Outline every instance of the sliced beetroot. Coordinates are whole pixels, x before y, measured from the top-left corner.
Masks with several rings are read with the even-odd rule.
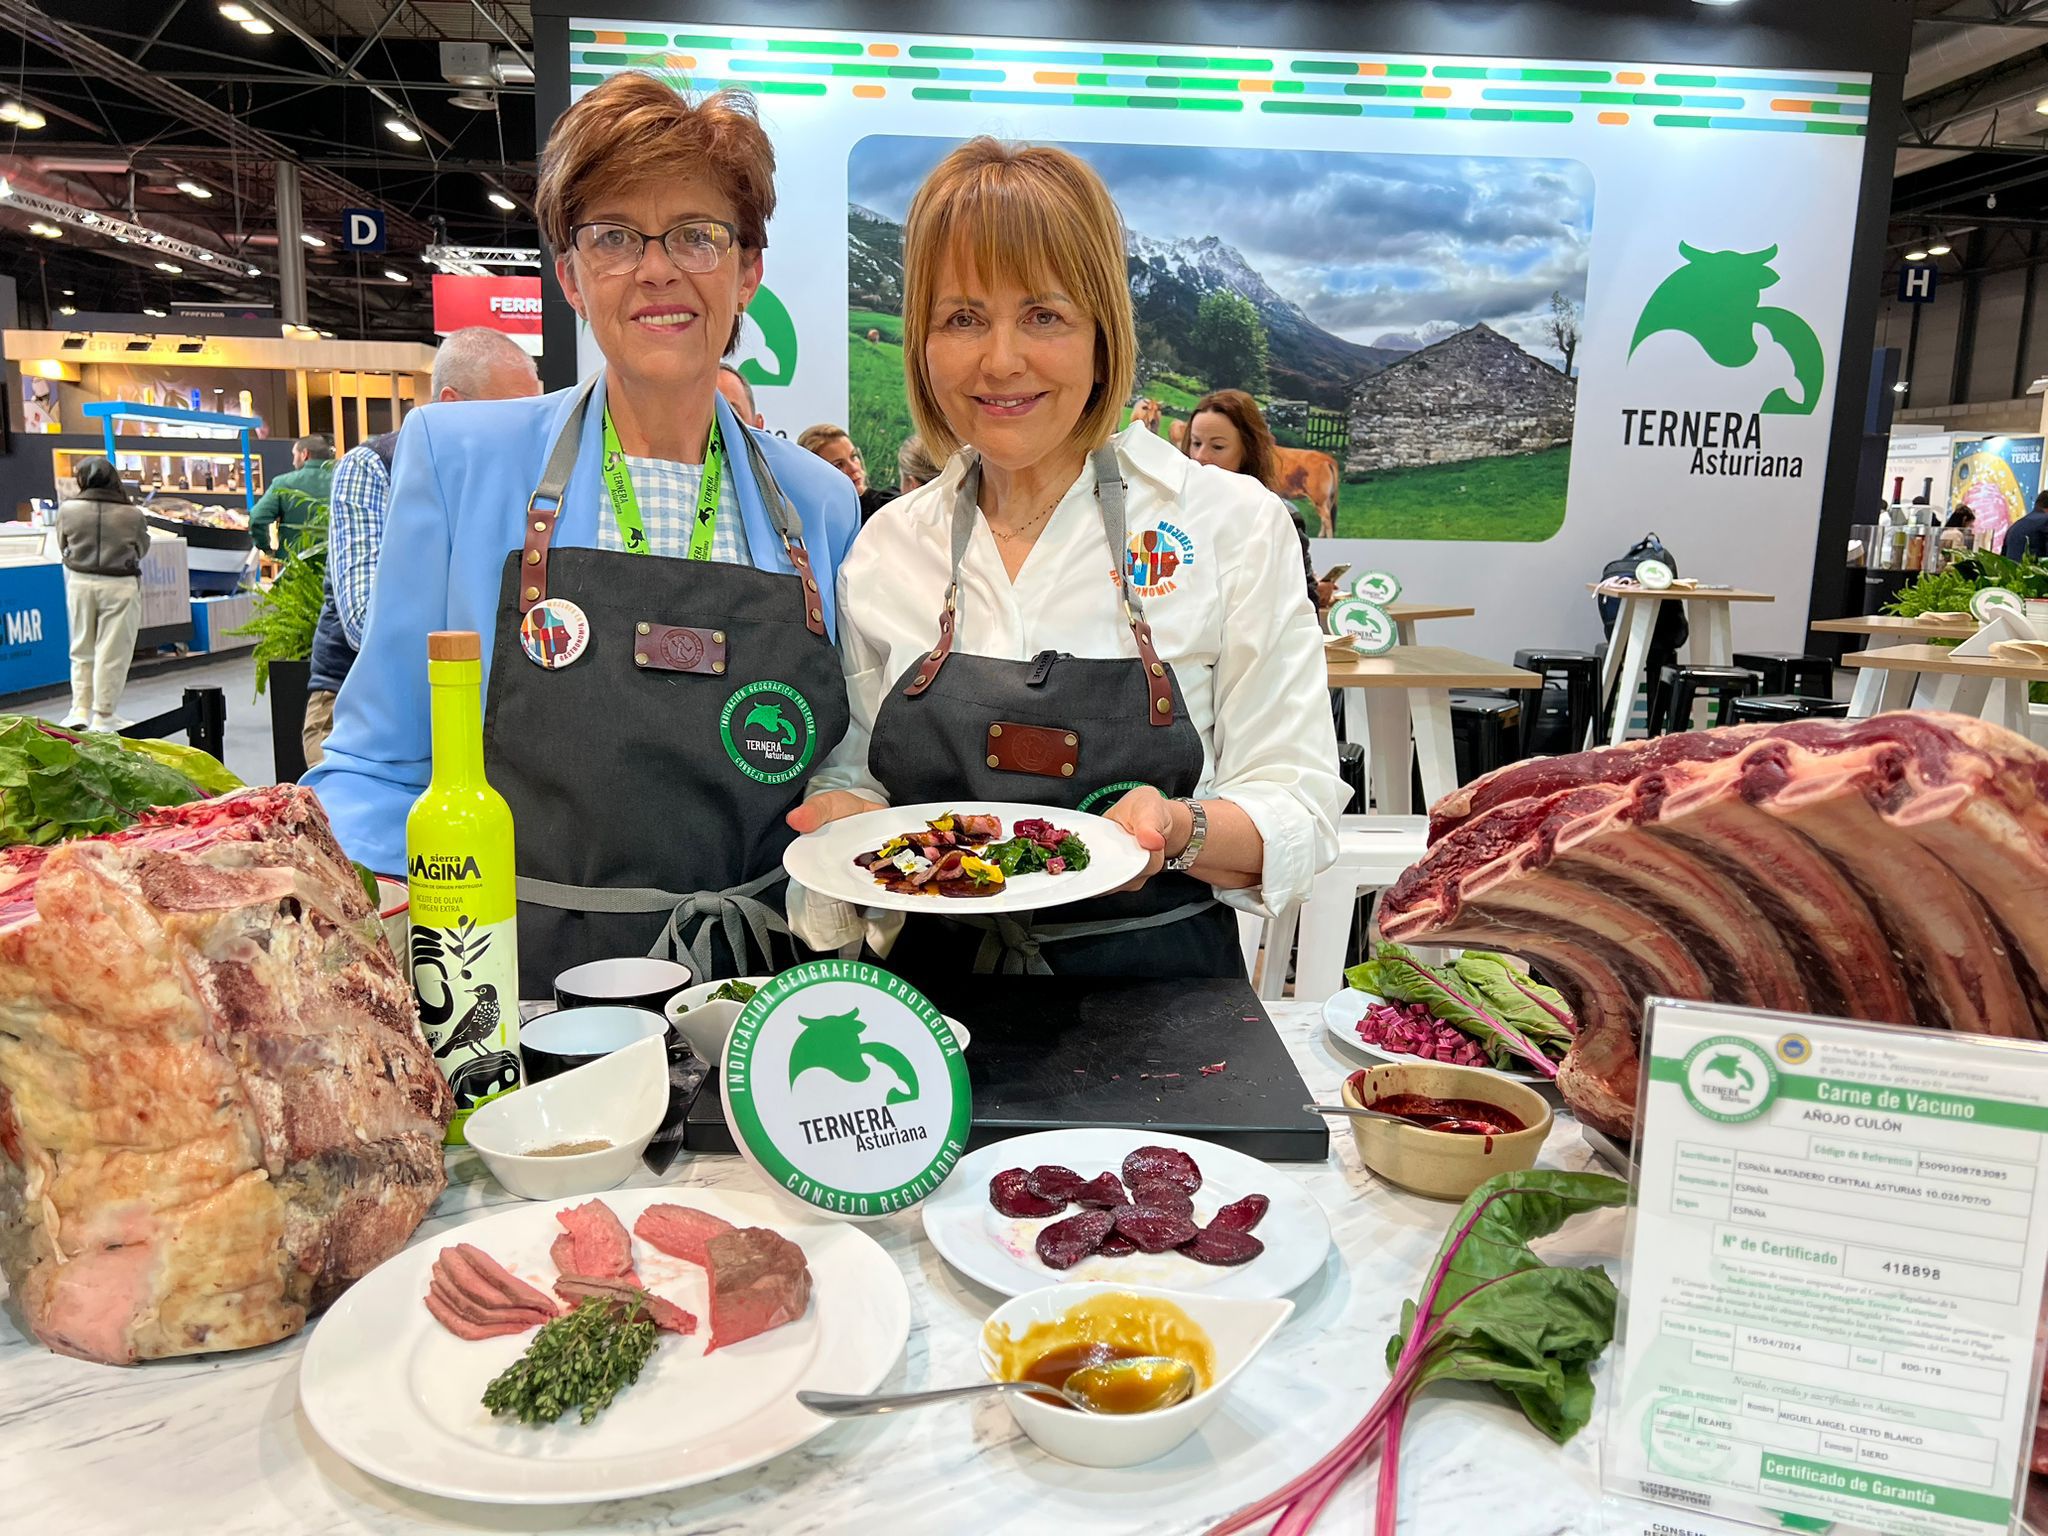
[[[1116,1174],[1105,1172],[1082,1186],[1071,1196],[1074,1201],[1085,1206],[1111,1208],[1132,1202]]]
[[[1129,1238],[1144,1253],[1161,1253],[1194,1239],[1200,1230],[1191,1215],[1156,1206],[1125,1205],[1112,1212],[1116,1231]]]
[[[1040,1229],[1036,1241],[1036,1250],[1040,1259],[1051,1268],[1059,1270],[1068,1269],[1098,1250],[1114,1228],[1116,1222],[1110,1212],[1091,1208]]]
[[[1029,1174],[1023,1168],[1012,1168],[1000,1172],[990,1180],[990,1201],[1000,1213],[1010,1217],[1038,1217],[1056,1214],[1065,1208],[1066,1202],[1050,1200],[1034,1193],[1028,1187]]]
[[[1219,1266],[1231,1266],[1246,1263],[1263,1253],[1264,1244],[1248,1232],[1212,1225],[1191,1240],[1179,1245],[1179,1251],[1198,1262]]]
[[[1194,1204],[1188,1193],[1177,1184],[1156,1180],[1138,1185],[1132,1189],[1129,1199],[1130,1204],[1156,1206],[1192,1216]]]
[[[1112,1231],[1103,1241],[1097,1251],[1102,1257],[1126,1257],[1138,1251],[1137,1246],[1131,1239],[1118,1232]]]
[[[1263,1194],[1253,1193],[1219,1209],[1211,1221],[1210,1228],[1249,1233],[1254,1229],[1267,1211],[1270,1204],[1269,1198]]]
[[[1162,1146],[1148,1145],[1137,1148],[1124,1159],[1121,1170],[1124,1183],[1134,1190],[1145,1184],[1159,1182],[1172,1183],[1191,1196],[1202,1186],[1202,1176],[1193,1158],[1180,1150]]]
[[[1064,1208],[1088,1182],[1081,1174],[1067,1167],[1056,1165],[1040,1165],[1029,1172],[1026,1186],[1030,1192],[1046,1200],[1058,1202],[1059,1208]]]

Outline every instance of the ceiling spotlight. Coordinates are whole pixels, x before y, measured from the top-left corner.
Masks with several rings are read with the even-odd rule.
[[[219,13],[227,19],[240,23],[255,19],[253,12],[244,5],[228,0],[218,6]]]
[[[69,317],[75,315],[77,311],[75,306],[68,304],[58,306],[58,314]]]
[[[75,296],[75,290],[68,288],[61,289],[62,296],[69,298]]]
[[[1928,258],[1929,252],[1923,249],[1906,251],[1904,259],[1909,262],[1923,262]]]
[[[1928,255],[1933,256],[1940,256],[1949,254],[1952,248],[1946,241],[1942,240],[1931,244],[1927,247]]]
[[[38,220],[30,222],[29,229],[32,234],[49,239],[60,239],[63,231],[58,227]]]
[[[506,212],[516,211],[517,205],[514,200],[500,192],[493,190],[488,193],[488,199],[493,205]]]
[[[384,277],[395,282],[404,283],[409,281],[407,274],[394,268],[386,268],[383,273]]]
[[[200,200],[208,200],[212,198],[213,194],[211,190],[198,183],[188,180],[181,180],[176,185],[178,190],[193,198]]]
[[[406,143],[417,143],[421,141],[421,134],[409,123],[401,117],[392,117],[386,121],[385,128]]]
[[[41,130],[48,123],[45,115],[39,110],[25,106],[17,123],[20,128],[31,131]]]
[[[167,261],[160,260],[154,263],[157,269],[171,275],[182,275],[184,270],[181,266]]]
[[[1907,392],[1908,384],[1903,380],[1895,383],[1892,387],[1892,391],[1897,394],[1903,394]]]
[[[319,330],[318,335],[323,339],[335,339],[335,333],[327,330]]]
[[[46,126],[47,119],[40,111],[15,100],[10,99],[0,102],[0,123],[6,123],[25,130],[38,130]]]
[[[1985,206],[1987,211],[1995,210],[1997,206],[1997,195],[1994,191],[1986,195]]]
[[[143,312],[145,315],[156,318],[166,318],[166,312],[157,308],[145,306]]]
[[[326,249],[327,242],[322,238],[314,234],[302,232],[300,237],[303,242],[310,247],[318,249]]]
[[[273,27],[266,21],[252,18],[240,24],[245,31],[253,35],[262,36],[273,34]]]
[[[247,268],[247,275],[251,277],[260,277],[262,273],[260,268],[252,265]]]

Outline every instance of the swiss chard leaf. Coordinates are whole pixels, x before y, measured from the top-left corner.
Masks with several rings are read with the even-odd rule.
[[[1568,1049],[1574,1035],[1569,1011],[1559,993],[1536,982],[1512,966],[1504,955],[1467,949],[1452,965],[1450,969],[1501,1017],[1515,1026],[1523,1035],[1541,1045],[1554,1046],[1558,1054]]]
[[[1399,945],[1383,944],[1372,960],[1345,973],[1348,982],[1397,1002],[1420,1003],[1437,1018],[1477,1040],[1495,1066],[1532,1066],[1547,1076],[1555,1076],[1555,1062],[1525,1032],[1454,969],[1430,967]],[[1517,996],[1518,1006],[1526,1007],[1528,1001]]]
[[[0,717],[0,847],[27,843],[45,847],[66,838],[115,831],[130,824],[149,808],[186,803],[201,798],[201,791],[184,775],[143,753],[126,750],[120,738],[102,734],[73,735],[49,729],[26,717]]]

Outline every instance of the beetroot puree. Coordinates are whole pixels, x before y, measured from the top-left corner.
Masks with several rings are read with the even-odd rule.
[[[1520,1119],[1500,1106],[1476,1100],[1455,1098],[1438,1098],[1421,1094],[1403,1093],[1381,1096],[1367,1103],[1366,1107],[1448,1133],[1491,1136],[1508,1134],[1526,1128]]]

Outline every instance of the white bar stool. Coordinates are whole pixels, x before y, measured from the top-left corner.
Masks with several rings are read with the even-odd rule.
[[[1356,907],[1361,892],[1386,890],[1426,852],[1427,816],[1346,815],[1340,818],[1340,845],[1336,862],[1314,880],[1308,900],[1265,921],[1242,913],[1240,928],[1249,974],[1262,939],[1266,958],[1256,993],[1263,1000],[1278,1000],[1284,995],[1289,955],[1299,933],[1299,950],[1294,959],[1295,999],[1321,999],[1339,990]]]

